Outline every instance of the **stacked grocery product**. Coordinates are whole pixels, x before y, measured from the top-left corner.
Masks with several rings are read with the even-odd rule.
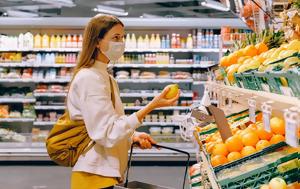
[[[7,105],[0,105],[0,118],[35,118],[36,116],[34,106],[29,104],[25,104],[21,106],[13,105],[9,105],[5,104]]]
[[[201,144],[204,156],[201,157],[208,161],[199,161],[200,167],[206,165],[206,170],[210,170],[214,176],[214,178],[220,187],[233,189],[240,188],[258,188],[262,187],[267,188],[266,183],[269,189],[280,189],[286,188],[286,185],[296,186],[299,178],[299,171],[300,167],[299,160],[300,148],[289,147],[285,142],[285,122],[280,118],[273,116],[270,121],[271,132],[266,131],[262,122],[262,113],[258,113],[256,117],[256,123],[251,123],[247,110],[239,113],[233,114],[227,117],[230,128],[228,128],[232,134],[232,136],[223,141],[217,128],[213,123],[203,126],[197,128],[198,135],[197,139]],[[273,183],[273,177],[280,177],[285,179],[286,183],[285,187]],[[198,179],[201,184],[205,183],[205,176]]]
[[[128,78],[135,79],[156,79],[154,78],[167,79],[171,78],[174,79],[187,79],[191,78],[191,74],[188,72],[180,72],[182,71],[175,72],[163,71],[159,71],[157,74],[156,72],[142,71],[136,69],[132,69],[130,74],[128,71],[122,71],[124,70],[118,71],[117,70],[115,79],[130,79]]]

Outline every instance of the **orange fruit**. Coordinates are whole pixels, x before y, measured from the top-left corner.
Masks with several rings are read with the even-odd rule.
[[[216,155],[212,157],[211,158],[211,163],[213,167],[214,167],[228,163],[228,159],[223,155]]]
[[[256,116],[256,121],[259,122],[257,121],[262,121],[262,116],[263,114],[262,113],[258,113]]]
[[[240,129],[236,127],[232,129],[231,129],[233,134],[236,134],[239,130],[240,132]]]
[[[220,66],[225,67],[226,67],[230,66],[230,62],[229,61],[228,56],[225,56],[221,58],[220,61]]]
[[[215,145],[213,150],[212,153],[214,155],[222,155],[226,157],[228,154],[229,153],[227,148],[225,144],[223,143],[219,143]]]
[[[232,152],[228,154],[227,158],[229,162],[237,160],[243,157],[242,156],[239,152]]]
[[[269,50],[268,46],[263,42],[256,44],[255,46],[258,51],[258,54],[260,54]]]
[[[246,146],[254,146],[252,147],[256,146],[257,142],[258,144],[259,138],[256,133],[252,132],[248,132],[248,133],[242,135],[242,143]]]
[[[245,56],[249,56],[253,57],[257,55],[258,53],[258,52],[254,45],[248,45],[243,51]]]
[[[271,118],[270,122],[270,126],[273,133],[283,135],[285,134],[285,124],[283,119],[276,117],[272,117],[274,118]]]
[[[210,143],[207,143],[205,147],[206,147],[206,151],[210,154],[211,154],[215,145],[216,144],[212,142],[208,142]]]
[[[238,59],[237,55],[235,53],[231,53],[228,57],[228,61],[229,65],[232,65],[237,63]]]
[[[256,150],[259,151],[271,145],[271,143],[269,141],[265,140],[260,140],[256,145]]]
[[[261,126],[259,126],[256,131],[257,135],[258,135],[259,139],[264,140],[270,140],[272,138],[273,134],[268,132]]]
[[[254,131],[258,130],[257,129],[257,125],[254,123],[252,124],[251,124],[246,128],[252,129]]]
[[[285,137],[282,135],[277,134],[273,135],[273,136],[270,141],[271,144],[277,144],[277,143],[285,141]]]
[[[246,146],[242,149],[241,153],[242,157],[245,157],[250,155],[256,152],[256,149],[252,146]]]
[[[229,152],[238,152],[242,150],[243,146],[243,144],[239,137],[235,136],[231,136],[233,137],[229,137],[226,141],[225,144]]]
[[[245,56],[244,55],[242,50],[236,50],[238,51],[234,52],[235,54],[238,58],[238,61],[241,57]]]

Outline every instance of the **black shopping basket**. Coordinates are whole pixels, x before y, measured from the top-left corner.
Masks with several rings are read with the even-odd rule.
[[[128,182],[129,171],[131,166],[132,155],[134,143],[131,147],[130,154],[128,162],[128,168],[127,172],[126,179],[125,183],[114,186],[115,189],[171,189],[171,188],[160,186],[152,184],[145,183],[137,181]],[[185,185],[185,181],[187,176],[187,174],[190,158],[190,154],[187,152],[169,147],[165,146],[157,145],[158,144],[154,144],[151,146],[158,148],[169,149],[167,150],[175,151],[181,153],[186,154],[188,158],[187,161],[185,171],[184,179],[182,189],[184,189]]]

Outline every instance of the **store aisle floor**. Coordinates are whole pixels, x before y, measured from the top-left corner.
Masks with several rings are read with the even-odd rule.
[[[70,179],[70,173],[71,169],[62,167],[54,166],[0,166],[0,180],[1,188],[6,189],[69,189]],[[183,179],[184,171],[184,167],[175,167],[147,166],[145,167],[141,166],[133,167],[130,173],[130,180],[137,180],[146,182],[153,183],[178,189],[181,189]]]

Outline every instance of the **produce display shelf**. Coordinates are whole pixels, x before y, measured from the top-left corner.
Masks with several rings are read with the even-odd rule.
[[[9,97],[0,97],[0,103],[32,103],[36,102],[36,99],[34,98],[25,98]]]
[[[193,79],[173,79],[169,78],[171,79],[117,79],[115,80],[119,83],[192,83],[193,81]]]
[[[154,110],[188,110],[191,108],[187,106],[172,106],[168,107],[157,108]],[[127,106],[123,108],[126,110],[139,110],[143,108],[145,106]]]
[[[260,151],[253,154],[231,162],[214,168],[214,170],[216,173],[222,170],[227,169],[234,166],[238,165],[248,160],[256,158],[261,156],[270,152],[272,152],[278,149],[287,145],[285,142],[280,142],[280,143],[272,145],[268,147],[267,147]]]
[[[0,122],[33,122],[35,119],[36,118],[0,118]]]

